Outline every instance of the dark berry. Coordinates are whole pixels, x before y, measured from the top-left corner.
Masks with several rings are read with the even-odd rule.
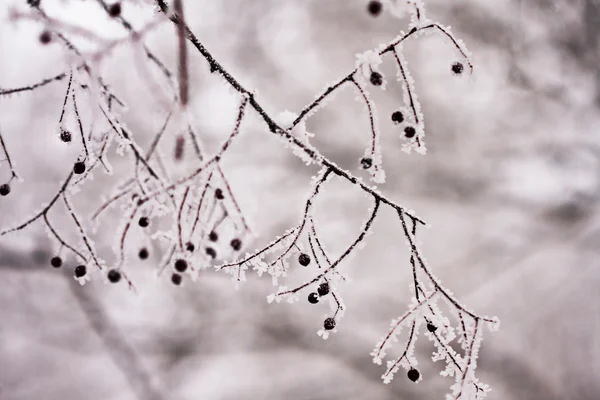
[[[456,74],[460,74],[463,72],[464,68],[463,64],[459,62],[454,62],[456,63],[453,63],[451,68],[452,72]]]
[[[222,200],[224,199],[224,195],[222,189],[218,188],[215,191],[215,196],[218,200]]]
[[[335,319],[331,317],[328,318],[324,320],[324,329],[327,330],[332,330],[335,328],[336,324]]]
[[[51,266],[55,268],[60,268],[62,265],[62,260],[60,257],[56,256],[54,257],[52,257],[50,261]]]
[[[211,231],[209,234],[209,240],[213,242],[216,242],[218,239],[218,235],[215,231]]]
[[[195,248],[195,245],[191,242],[187,242],[186,245],[186,250],[189,252],[194,252]]]
[[[110,5],[108,9],[109,15],[114,18],[119,16],[120,15],[122,10],[121,8],[121,4],[117,2]]]
[[[40,42],[45,45],[51,42],[52,38],[52,36],[50,32],[48,31],[44,31],[40,34],[39,38]]]
[[[369,14],[375,17],[379,16],[381,12],[383,7],[381,2],[377,0],[373,0],[368,3],[367,10]]]
[[[147,217],[141,217],[138,222],[139,226],[143,228],[145,228],[149,226],[149,218]]]
[[[313,292],[309,294],[308,299],[309,303],[313,304],[317,304],[319,302],[319,298],[318,294]]]
[[[419,379],[420,375],[419,371],[413,368],[412,368],[408,371],[407,375],[410,380],[414,382],[415,382]]]
[[[323,296],[327,295],[330,291],[330,288],[328,283],[326,282],[322,283],[321,283],[318,289],[318,292],[319,296]]]
[[[361,165],[363,169],[368,169],[372,167],[372,158],[365,157],[361,159]]]
[[[82,265],[80,265],[76,267],[74,273],[75,273],[75,277],[80,278],[86,275],[87,271],[87,270],[86,266]]]
[[[206,250],[206,254],[210,256],[211,258],[215,259],[217,255],[216,251],[215,249],[211,247],[207,247]]]
[[[231,240],[230,244],[233,249],[233,250],[238,251],[241,249],[242,243],[240,239],[236,238],[235,238]]]
[[[118,270],[114,269],[113,269],[109,271],[107,275],[108,280],[112,283],[118,283],[121,279],[121,274]]]
[[[66,143],[71,142],[72,138],[72,136],[70,132],[66,130],[62,129],[61,130],[60,137],[61,141],[65,142]]]
[[[376,86],[381,86],[383,82],[383,77],[381,73],[374,71],[371,73],[370,80],[371,84],[375,85]]]
[[[428,331],[432,333],[436,331],[437,329],[437,328],[434,324],[430,323],[427,323],[427,327]]]
[[[185,272],[187,270],[188,266],[188,265],[187,261],[182,259],[177,259],[174,265],[175,270],[181,273]]]
[[[175,285],[180,285],[182,281],[182,276],[176,273],[173,273],[171,277],[171,282]]]
[[[311,260],[308,254],[302,253],[301,253],[298,259],[298,263],[299,261],[300,265],[305,266],[305,267],[309,265]]]
[[[140,259],[144,260],[148,258],[149,256],[149,252],[146,248],[142,248],[141,250],[140,248],[138,255]]]
[[[0,186],[0,196],[6,196],[10,193],[11,189],[9,184],[3,184],[1,185]]]
[[[411,138],[415,136],[416,132],[415,128],[411,126],[407,126],[404,130],[405,136],[407,138]]]
[[[74,164],[73,171],[74,173],[79,175],[84,173],[86,169],[85,163],[83,161],[79,161]]]
[[[394,123],[399,124],[403,122],[404,121],[404,117],[402,112],[400,111],[396,111],[392,113],[391,118]]]

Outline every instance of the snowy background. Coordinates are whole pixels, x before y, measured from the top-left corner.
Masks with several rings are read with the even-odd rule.
[[[600,209],[600,2],[596,0],[427,0],[428,17],[452,28],[473,54],[477,70],[472,77],[454,77],[449,68],[458,56],[447,40],[436,34],[405,43],[404,51],[425,115],[428,155],[403,154],[401,133],[387,117],[403,102],[393,63],[387,57],[383,69],[391,82],[385,91],[371,90],[380,115],[384,163],[388,180],[381,188],[389,197],[413,210],[432,225],[420,238],[433,272],[472,310],[501,318],[501,331],[485,334],[477,375],[494,389],[489,399],[600,399],[600,272]],[[380,382],[383,368],[372,363],[369,353],[394,318],[403,313],[409,301],[410,267],[400,226],[389,209],[378,217],[366,248],[342,268],[353,280],[341,288],[348,309],[337,333],[325,341],[316,335],[326,309],[303,301],[296,304],[267,304],[266,296],[274,290],[269,280],[253,277],[236,292],[228,275],[205,271],[197,282],[175,288],[167,278],[154,279],[160,248],[152,248],[149,261],[133,260],[129,267],[140,292],[136,297],[122,285],[108,286],[96,278],[82,288],[72,277],[72,264],[56,271],[47,264],[56,249],[39,224],[0,239],[0,400],[47,399],[441,399],[451,382],[437,375],[442,365],[430,362],[431,344],[422,340],[417,353],[424,380],[414,385],[401,372],[389,386]],[[187,23],[224,66],[248,88],[257,89],[257,98],[273,116],[286,109],[298,113],[325,85],[347,74],[354,66],[356,55],[394,38],[409,23],[384,13],[376,19],[367,14],[365,0],[187,0]],[[0,99],[0,127],[23,183],[14,184],[11,195],[0,199],[0,227],[23,220],[55,193],[79,152],[77,145],[66,146],[57,139],[58,119],[65,90],[64,80],[32,93]],[[295,224],[300,217],[314,167],[306,167],[252,116],[223,164],[233,188],[261,243]],[[0,89],[30,84],[65,70],[64,54],[57,45],[41,46],[38,39],[42,27],[34,21],[8,22],[9,7],[26,11],[25,1],[0,0]],[[362,175],[357,165],[370,136],[365,108],[347,88],[307,123],[314,145],[342,166]],[[136,53],[126,46],[117,49],[102,69],[107,81],[130,107],[122,116],[140,143],[147,145],[163,120],[165,111],[136,69]],[[190,46],[192,102],[196,125],[208,149],[214,149],[230,132],[238,101]],[[325,187],[319,202],[321,231],[334,254],[347,245],[367,215],[368,200],[352,186],[337,181]],[[42,1],[50,15],[117,37],[125,31],[109,20],[94,1]],[[81,215],[89,215],[113,186],[116,178],[99,174],[73,199]],[[146,43],[172,67],[176,65],[175,34],[167,22],[149,36]],[[114,209],[103,221],[96,235],[98,251],[109,259],[119,215]],[[123,13],[138,26],[152,16],[152,6],[124,1]],[[74,229],[61,208],[50,213],[53,221],[68,233]],[[111,152],[110,157],[116,170],[129,171],[133,163]],[[0,183],[10,175],[5,162],[0,165]]]

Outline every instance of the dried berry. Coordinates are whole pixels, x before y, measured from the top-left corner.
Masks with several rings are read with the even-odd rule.
[[[416,132],[415,128],[411,126],[408,126],[404,128],[405,137],[410,139],[411,138],[415,136]]]
[[[57,256],[53,257],[52,257],[50,261],[51,266],[55,268],[59,268],[62,266],[62,262],[63,263],[61,258]]]
[[[427,323],[427,327],[428,331],[432,333],[436,331],[437,329],[437,328],[434,324],[430,323]]]
[[[318,289],[318,292],[319,296],[323,296],[327,295],[330,291],[330,288],[328,283],[326,282],[322,283],[321,283]]]
[[[377,0],[373,0],[368,3],[367,10],[369,14],[375,17],[379,16],[383,8],[382,3]]]
[[[195,250],[195,245],[191,242],[187,242],[186,245],[186,250],[189,252],[194,252]]]
[[[185,272],[187,270],[188,266],[188,265],[187,261],[182,259],[177,259],[174,265],[175,270],[181,273]]]
[[[171,277],[171,282],[175,285],[180,285],[182,281],[182,276],[176,273],[173,273]]]
[[[360,162],[363,169],[368,169],[372,167],[373,160],[371,159],[373,158],[363,157]]]
[[[112,269],[108,272],[107,276],[108,280],[112,283],[118,283],[121,279],[121,274],[118,270],[114,269]]]
[[[217,255],[216,251],[215,249],[211,247],[207,247],[205,251],[207,252],[205,253],[211,257],[211,258],[215,259]]]
[[[138,225],[143,228],[145,228],[149,226],[149,222],[150,222],[148,217],[141,217],[138,222]]]
[[[74,173],[79,175],[84,173],[86,169],[85,163],[83,161],[79,161],[74,164],[73,171]]]
[[[457,75],[462,73],[464,69],[464,68],[463,64],[459,62],[455,62],[454,64],[453,62],[451,69],[453,73],[457,74]]]
[[[209,234],[209,240],[213,242],[215,242],[217,241],[219,236],[218,235],[215,231],[211,231]]]
[[[149,256],[149,252],[146,248],[142,248],[141,250],[140,248],[138,255],[140,259],[144,260],[148,258]]]
[[[412,368],[408,371],[407,375],[410,380],[414,382],[415,382],[419,379],[420,375],[419,371],[413,368]]]
[[[63,142],[67,143],[72,141],[72,136],[70,132],[64,129],[61,129],[60,138]]]
[[[1,185],[0,186],[0,196],[7,196],[11,191],[10,185],[8,184],[3,184]]]
[[[335,328],[336,324],[335,319],[331,317],[328,318],[324,320],[324,329],[327,330],[332,330]]]
[[[311,260],[308,254],[302,253],[299,255],[298,262],[301,264],[299,265],[305,266],[305,267],[309,265]]]
[[[317,304],[319,302],[319,298],[318,294],[313,292],[309,294],[308,299],[309,303],[313,304]]]
[[[394,123],[399,124],[403,122],[404,120],[404,116],[402,112],[400,111],[396,111],[392,113],[391,118]]]
[[[114,18],[120,16],[122,9],[121,5],[118,1],[117,3],[114,3],[109,6],[108,11],[109,15]]]
[[[370,76],[370,82],[375,86],[381,86],[383,82],[383,77],[381,73],[374,71],[373,71]]]
[[[87,272],[87,269],[85,265],[80,265],[76,267],[74,272],[75,276],[75,277],[80,278],[85,276]]]
[[[218,200],[222,200],[224,199],[224,195],[222,189],[218,188],[215,191],[215,196]]]
[[[234,251],[238,251],[241,249],[242,243],[240,239],[236,238],[235,238],[231,240],[230,244]]]

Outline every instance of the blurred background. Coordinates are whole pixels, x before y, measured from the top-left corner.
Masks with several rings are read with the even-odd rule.
[[[392,59],[385,56],[383,70],[389,81],[385,91],[369,88],[379,113],[386,181],[380,188],[390,198],[413,210],[432,226],[421,230],[422,248],[433,271],[463,303],[480,314],[498,316],[503,324],[498,332],[485,332],[477,375],[492,388],[489,399],[600,399],[600,260],[598,251],[600,240],[600,2],[596,0],[426,0],[427,17],[451,28],[473,54],[474,76],[453,76],[449,67],[460,58],[448,40],[436,33],[405,42],[404,51],[425,116],[427,156],[403,153],[401,132],[388,116],[404,102]],[[127,246],[132,256],[127,267],[139,291],[135,296],[122,285],[104,285],[99,278],[81,286],[71,277],[75,260],[66,260],[62,270],[50,268],[48,261],[58,248],[38,222],[23,231],[0,238],[0,400],[51,399],[441,399],[453,381],[438,375],[444,365],[431,363],[432,344],[422,338],[416,349],[423,380],[413,385],[401,371],[389,386],[381,382],[384,368],[373,364],[369,352],[388,328],[390,320],[404,313],[410,298],[410,266],[401,227],[391,210],[383,210],[365,247],[341,268],[352,279],[340,288],[348,310],[336,333],[325,341],[316,335],[328,307],[301,301],[296,304],[267,304],[266,296],[275,290],[269,279],[249,274],[249,280],[236,291],[229,275],[204,270],[198,280],[175,287],[167,277],[154,278],[164,249],[137,230]],[[385,11],[376,18],[367,13],[367,0],[186,0],[187,23],[218,60],[246,87],[257,91],[257,99],[272,116],[287,109],[296,113],[326,86],[354,69],[355,55],[392,40],[409,22]],[[0,127],[22,183],[14,183],[11,195],[0,199],[0,227],[11,226],[38,211],[58,189],[81,150],[76,143],[66,147],[58,138],[58,119],[67,83],[62,80],[30,93],[0,98]],[[301,216],[315,167],[307,167],[267,131],[267,127],[252,113],[242,126],[242,133],[222,165],[257,238],[250,250],[295,225]],[[59,44],[42,46],[37,39],[44,26],[34,21],[8,21],[9,9],[28,10],[25,0],[0,0],[0,89],[28,85],[67,70],[67,60]],[[370,139],[366,109],[347,87],[306,123],[314,145],[339,165],[363,176],[358,164]],[[120,46],[99,67],[107,83],[128,105],[120,117],[146,149],[168,113],[138,69],[139,55],[131,45]],[[239,98],[208,70],[206,62],[190,47],[192,107],[195,126],[210,152],[231,132]],[[339,255],[368,215],[369,200],[351,186],[336,179],[324,187],[318,202],[319,230],[332,254]],[[117,39],[126,33],[91,0],[41,0],[48,15]],[[79,214],[86,219],[132,170],[132,159],[116,155],[113,147],[108,153],[116,174],[99,173],[72,199]],[[146,44],[174,70],[177,61],[174,28],[165,22],[146,37]],[[98,253],[110,261],[120,215],[117,207],[104,216],[94,236]],[[152,1],[123,1],[123,15],[138,28],[153,17]],[[67,237],[75,238],[75,229],[61,204],[49,216]],[[141,245],[149,246],[151,255],[145,262],[134,257]],[[6,163],[1,163],[0,183],[10,176]],[[164,141],[166,151],[174,145],[174,133]],[[91,112],[81,105],[85,125]]]

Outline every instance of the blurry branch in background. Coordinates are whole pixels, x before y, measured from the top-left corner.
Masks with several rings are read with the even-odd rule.
[[[331,312],[317,333],[325,339],[336,330],[346,309],[336,285],[345,280],[339,266],[363,246],[381,207],[386,206],[397,212],[411,255],[413,300],[408,311],[392,323],[391,330],[377,345],[372,354],[374,362],[380,364],[404,325],[411,328],[401,356],[388,362],[382,379],[388,384],[401,366],[407,371],[407,377],[414,383],[422,378],[413,352],[420,328],[426,326],[425,336],[435,344],[434,360],[444,360],[447,366],[442,375],[456,377],[451,389],[451,398],[482,398],[489,390],[474,375],[484,322],[491,329],[497,328],[497,319],[480,316],[463,307],[449,290],[442,287],[425,262],[416,242],[417,227],[426,224],[422,219],[321,154],[309,141],[310,133],[306,131],[306,120],[346,83],[355,86],[368,111],[371,141],[358,165],[370,173],[373,183],[383,183],[385,179],[377,126],[378,116],[367,87],[384,88],[388,83],[380,69],[384,56],[391,54],[398,67],[398,80],[403,84],[405,107],[392,113],[392,122],[403,127],[404,151],[426,154],[425,131],[420,105],[414,92],[414,83],[402,54],[402,42],[427,32],[437,32],[448,38],[462,59],[453,63],[449,70],[456,75],[463,74],[466,62],[470,74],[473,69],[466,47],[446,27],[428,20],[421,0],[404,0],[386,3],[389,7],[409,11],[411,18],[408,33],[402,32],[388,44],[357,56],[356,68],[327,88],[297,114],[285,112],[273,118],[259,103],[254,92],[247,89],[219,63],[185,23],[182,0],[174,0],[173,12],[164,0],[154,1],[162,13],[138,31],[123,17],[121,3],[108,4],[102,0],[97,0],[109,17],[119,22],[127,31],[127,37],[107,41],[94,32],[48,17],[38,1],[30,1],[31,14],[12,12],[13,20],[32,19],[46,25],[39,41],[45,46],[57,41],[65,54],[71,70],[33,85],[0,91],[0,97],[33,90],[69,77],[58,125],[60,140],[71,143],[72,135],[65,117],[70,105],[81,140],[81,153],[60,189],[42,210],[17,226],[0,231],[0,236],[24,229],[42,217],[49,230],[49,237],[61,246],[49,263],[57,269],[63,264],[59,253],[66,247],[84,264],[75,267],[74,276],[83,285],[90,277],[86,265],[92,263],[111,284],[124,280],[133,288],[126,272],[129,234],[139,228],[138,233],[150,231],[161,218],[168,216],[171,229],[165,232],[156,230],[149,238],[163,241],[169,249],[157,274],[172,265],[171,282],[180,286],[186,274],[194,281],[201,270],[213,266],[230,274],[235,285],[245,280],[248,268],[271,275],[274,285],[287,276],[292,256],[303,267],[318,266],[314,277],[293,288],[282,286],[268,297],[269,301],[297,301],[301,290],[315,288],[307,296],[312,305],[328,299]],[[239,255],[252,239],[252,234],[220,164],[238,135],[244,118],[251,108],[259,115],[273,134],[277,136],[306,163],[320,166],[300,223],[252,254]],[[163,89],[152,76],[146,61],[158,68],[168,87],[168,100],[161,101],[169,112],[146,152],[135,140],[134,133],[126,129],[114,108],[124,106],[100,75],[100,65],[116,47],[126,44],[142,49],[135,61],[147,83],[160,98]],[[189,71],[186,39],[206,59],[211,73],[221,76],[239,96],[239,105],[232,132],[213,155],[207,155],[193,127],[193,116],[189,108]],[[123,203],[121,223],[116,229],[115,266],[107,268],[70,199],[100,165],[111,175],[106,152],[115,141],[118,153],[130,155],[135,163],[133,171],[100,206],[91,219],[97,224],[101,214],[118,203]],[[336,259],[330,255],[317,235],[314,204],[322,191],[335,176],[356,187],[374,200],[368,218],[352,243]],[[173,81],[175,76],[143,42],[148,33],[167,18],[176,26],[178,85]],[[82,252],[69,243],[50,225],[48,214],[60,196],[77,230]],[[89,106],[96,118],[89,132],[85,131],[76,98],[80,91],[89,92]],[[195,157],[187,160],[191,168],[181,173],[170,166],[185,159],[185,138],[192,141]],[[159,142],[171,131],[176,137],[173,158],[161,155]],[[84,53],[73,44],[72,37],[87,39],[100,47],[96,52]],[[372,16],[380,15],[383,6],[380,1],[369,1],[367,9]],[[437,305],[440,298],[454,319],[452,323]],[[465,354],[460,354],[449,345],[456,337]],[[92,322],[96,330],[103,330],[106,323],[100,318]],[[144,261],[150,254],[145,246],[136,253]],[[228,246],[215,246],[224,239]],[[311,254],[303,249],[306,240]],[[98,140],[94,130],[103,132]]]

